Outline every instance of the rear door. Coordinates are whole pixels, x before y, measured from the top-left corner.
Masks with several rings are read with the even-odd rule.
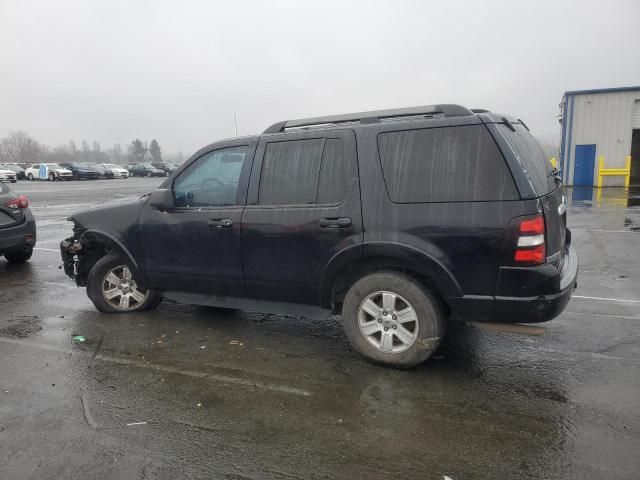
[[[247,206],[243,214],[241,238],[245,284],[249,298],[255,298],[313,304],[318,304],[320,279],[329,261],[340,252],[362,244],[362,225],[359,184],[357,171],[355,137],[351,130],[322,131],[268,135],[260,140],[251,176]]]

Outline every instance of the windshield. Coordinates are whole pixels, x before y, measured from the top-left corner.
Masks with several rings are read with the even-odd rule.
[[[555,179],[553,168],[549,159],[547,159],[541,147],[524,125],[520,123],[512,123],[514,131],[504,124],[500,124],[499,128],[513,150],[537,194],[541,196],[549,193],[554,190],[558,185]]]

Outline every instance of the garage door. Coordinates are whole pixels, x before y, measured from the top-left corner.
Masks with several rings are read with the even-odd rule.
[[[640,100],[636,100],[634,104],[634,112],[632,126],[633,129],[640,129]]]

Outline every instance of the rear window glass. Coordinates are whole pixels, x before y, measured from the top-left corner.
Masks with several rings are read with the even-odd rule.
[[[392,201],[399,203],[478,201],[512,200],[519,198],[513,180],[502,155],[490,134],[483,125],[449,127],[391,132],[379,134],[378,143],[386,186]]]
[[[515,132],[504,125],[499,125],[500,130],[511,146],[523,169],[534,189],[540,196],[544,195],[554,190],[558,186],[553,175],[553,169],[550,160],[547,159],[542,149],[533,136],[522,124],[514,123]]]

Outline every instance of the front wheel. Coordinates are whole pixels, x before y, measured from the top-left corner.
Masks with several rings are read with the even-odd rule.
[[[150,289],[145,289],[141,287],[128,260],[124,257],[115,253],[111,253],[102,258],[93,266],[87,278],[87,294],[99,311],[107,313],[141,311],[154,308],[161,302],[162,298],[158,293]]]
[[[48,180],[52,182],[55,181],[56,177],[55,179],[55,174],[51,173],[50,173],[48,177]]]
[[[375,272],[356,281],[348,291],[343,304],[342,314],[345,332],[352,345],[359,353],[372,362],[398,368],[411,368],[425,361],[435,352],[445,333],[445,317],[440,302],[418,282],[411,277],[398,272]]]
[[[33,175],[30,173],[29,173],[27,178],[28,178],[29,181],[33,181],[34,179]]]

